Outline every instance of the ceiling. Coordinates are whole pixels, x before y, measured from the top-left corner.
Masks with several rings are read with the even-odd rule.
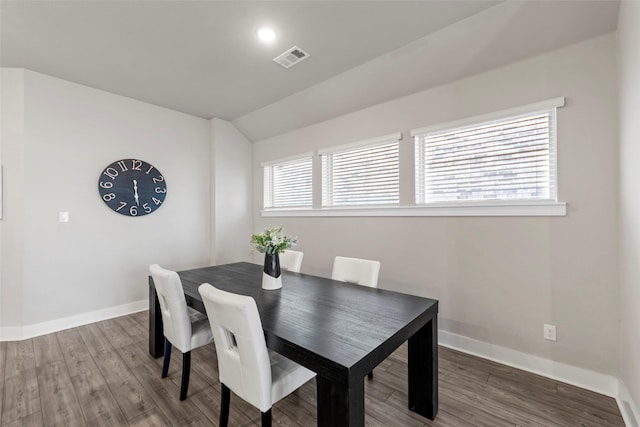
[[[497,1],[470,0],[372,1],[15,1],[0,0],[0,66],[24,68],[207,119],[215,117],[232,121],[252,142],[431,87],[615,30],[619,5],[617,0]],[[271,60],[295,45],[310,53],[310,57],[287,70]],[[278,31],[277,40],[269,45],[256,39],[255,30],[266,23]]]

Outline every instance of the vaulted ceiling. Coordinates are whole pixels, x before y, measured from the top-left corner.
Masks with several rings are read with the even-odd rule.
[[[414,1],[10,1],[0,1],[0,66],[24,68],[208,119],[214,117],[231,121],[253,141],[265,138],[441,84],[615,30],[619,5],[617,0],[497,1],[470,0]],[[294,45],[306,50],[311,56],[288,70],[271,60]],[[259,41],[254,32],[265,23],[275,28],[279,36],[270,45]]]

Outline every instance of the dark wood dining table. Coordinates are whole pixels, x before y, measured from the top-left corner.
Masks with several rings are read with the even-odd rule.
[[[438,410],[438,370],[437,325],[438,301],[377,288],[371,288],[300,273],[283,272],[283,288],[276,290],[263,290],[261,286],[262,266],[244,262],[179,271],[188,305],[201,312],[206,312],[197,288],[203,283],[209,283],[220,289],[253,297],[257,304],[268,347],[277,352],[316,372],[318,426],[336,427],[345,426],[364,426],[365,416],[364,382],[366,375],[408,339],[408,409],[434,420]],[[164,348],[161,313],[151,276],[149,282],[150,313],[149,352],[154,357],[162,357]]]

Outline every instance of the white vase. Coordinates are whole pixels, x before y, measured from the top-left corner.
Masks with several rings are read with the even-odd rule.
[[[273,290],[280,289],[282,286],[282,275],[277,276],[279,277],[274,277],[267,274],[263,272],[262,283],[262,288],[266,290]]]
[[[271,290],[280,289],[282,286],[282,279],[280,266],[279,261],[279,253],[273,254],[265,254],[265,260],[264,264],[263,273],[262,288],[266,290]]]

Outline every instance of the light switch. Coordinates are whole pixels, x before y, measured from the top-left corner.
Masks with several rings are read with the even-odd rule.
[[[61,212],[63,211],[59,212],[59,222],[60,222],[64,223],[69,222],[69,212]]]

